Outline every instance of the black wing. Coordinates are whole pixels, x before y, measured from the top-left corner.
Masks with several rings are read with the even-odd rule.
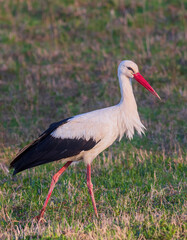
[[[34,167],[43,164],[74,156],[78,155],[82,150],[87,151],[94,147],[98,143],[93,139],[86,140],[84,139],[71,139],[67,138],[67,139],[56,138],[50,135],[52,132],[60,126],[66,123],[70,118],[54,123],[50,125],[48,129],[43,133],[34,141],[21,150],[12,162],[11,161],[10,167],[13,167],[15,169],[13,175],[26,169]]]

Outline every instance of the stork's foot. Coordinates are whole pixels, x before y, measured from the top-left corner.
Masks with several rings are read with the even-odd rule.
[[[39,215],[33,218],[33,220],[34,220],[38,223],[36,224],[40,224],[41,222],[41,224],[45,223],[45,221],[43,217],[42,219]]]
[[[44,212],[42,209],[40,213],[38,216],[34,217],[34,220],[39,223],[44,223],[45,221],[43,217],[44,213]]]

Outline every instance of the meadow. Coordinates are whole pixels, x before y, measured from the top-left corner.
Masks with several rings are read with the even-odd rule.
[[[3,0],[0,3],[0,145],[0,239],[164,239],[186,239],[186,151],[187,143],[186,134],[187,120],[186,100],[187,96],[186,81],[187,66],[186,43],[187,34],[185,0],[154,0],[150,1],[118,0],[89,1],[79,0],[21,0],[17,1]],[[45,213],[45,222],[38,225],[34,219],[42,207],[50,185],[52,176],[63,166],[60,162],[45,165],[25,171],[13,177],[13,170],[8,170],[10,162],[19,150],[39,135],[52,123],[77,114],[116,104],[120,101],[120,94],[117,73],[118,64],[125,59],[130,59],[138,64],[140,72],[159,94],[163,101],[158,100],[134,80],[133,87],[141,120],[147,129],[145,136],[139,137],[136,133],[132,141],[124,137],[121,141],[116,143],[97,157],[92,164],[92,180],[99,214],[99,218],[95,217],[86,183],[86,166],[82,163],[69,168],[60,178],[53,192]]]

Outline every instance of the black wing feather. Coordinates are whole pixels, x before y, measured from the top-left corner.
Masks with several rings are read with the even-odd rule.
[[[85,151],[89,150],[94,147],[98,143],[93,139],[91,138],[88,140],[82,138],[78,139],[71,139],[67,138],[67,139],[56,138],[50,135],[55,129],[64,124],[69,120],[69,118],[58,122],[52,123],[46,131],[39,136],[39,138],[21,150],[12,162],[11,161],[10,167],[13,167],[15,169],[13,175],[24,170],[30,168],[43,164],[69,157],[75,156],[84,150]]]

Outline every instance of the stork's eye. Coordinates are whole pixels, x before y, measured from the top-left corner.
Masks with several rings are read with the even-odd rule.
[[[126,67],[130,70],[134,73],[134,70],[130,67]]]

